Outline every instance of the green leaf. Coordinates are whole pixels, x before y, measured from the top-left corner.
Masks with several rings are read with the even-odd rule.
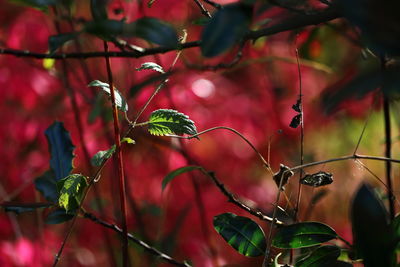
[[[177,169],[171,172],[166,176],[165,177],[162,182],[162,189],[163,191],[169,182],[170,182],[176,177],[184,173],[196,170],[202,169],[202,167],[200,166],[186,166]]]
[[[63,123],[56,121],[50,127],[46,129],[45,134],[47,138],[49,145],[50,155],[51,153],[50,166],[55,174],[55,181],[58,181],[63,178],[69,175],[73,167],[73,163],[72,161],[74,156],[73,151],[75,147],[72,143],[69,132],[65,129]]]
[[[233,4],[225,6],[215,13],[208,24],[205,27],[202,33],[200,46],[203,57],[214,57],[226,51],[235,45],[246,33],[248,29],[250,19],[249,18],[249,12],[248,7],[241,4]]]
[[[183,134],[193,135],[197,134],[197,131],[194,122],[190,120],[188,116],[175,110],[167,109],[158,109],[160,110],[153,111],[150,116],[148,124],[149,124],[149,130],[150,134],[158,136],[162,136],[170,134],[184,135]]]
[[[98,151],[92,158],[91,160],[91,164],[94,166],[101,166],[105,160],[106,160],[112,156],[115,153],[116,147],[114,144],[110,149],[102,151]],[[135,141],[132,139],[128,137],[126,137],[121,140],[121,144],[125,142],[129,144],[135,144]]]
[[[295,264],[295,267],[314,267],[335,266],[334,263],[336,263],[337,258],[340,256],[341,251],[339,247],[335,246],[327,245],[328,246],[323,246],[319,247],[315,250],[308,256],[302,259]]]
[[[72,174],[67,177],[59,181],[57,184],[60,193],[59,200],[59,206],[63,208],[68,211],[74,210],[78,208],[81,199],[85,188],[87,186],[87,182],[86,177],[80,174]]]
[[[201,17],[199,18],[198,18],[192,21],[193,26],[194,25],[205,26],[209,23],[211,19],[207,17]]]
[[[354,241],[354,246],[359,257],[363,258],[365,266],[392,266],[395,258],[396,237],[393,235],[389,220],[389,216],[382,201],[376,196],[371,187],[364,183],[357,192],[352,204],[351,211],[351,216]]]
[[[139,68],[136,68],[137,71],[146,70],[152,70],[156,71],[160,73],[165,73],[162,67],[159,65],[153,62],[147,62],[143,63]]]
[[[128,107],[127,103],[125,99],[119,91],[115,88],[114,87],[115,97],[115,103],[120,110],[124,112],[126,112],[128,111]],[[89,88],[90,86],[97,87],[101,87],[105,93],[109,96],[111,96],[110,88],[108,83],[105,83],[98,80],[95,80],[88,84]]]
[[[74,32],[70,32],[72,33],[66,33],[55,35],[50,36],[48,40],[49,49],[49,53],[52,54],[60,47],[64,45],[67,42],[76,39],[79,34],[80,33]]]
[[[42,175],[36,178],[34,182],[36,188],[45,198],[45,199],[54,203],[57,203],[59,196],[56,183],[54,171],[52,170],[48,170]]]
[[[132,139],[128,137],[123,137],[125,138],[121,139],[121,143],[134,144],[135,144],[135,141]]]
[[[47,208],[53,206],[53,204],[51,203],[20,203],[8,202],[4,202],[0,204],[1,208],[2,206],[5,210],[5,212],[14,212],[17,214],[34,211],[35,209],[42,208]]]
[[[70,220],[74,217],[75,213],[71,212],[67,212],[66,210],[62,209],[56,209],[48,214],[45,220],[45,223],[48,224],[59,224]]]
[[[162,21],[156,18],[148,17],[143,17],[132,23],[128,26],[132,29],[133,27],[134,36],[138,37],[150,42],[160,45],[170,47],[178,47],[178,37],[176,32],[174,28]]]
[[[259,225],[250,219],[246,217],[238,216],[234,214],[230,213],[225,213],[214,217],[214,229],[223,237],[225,241],[241,254],[250,257],[254,257],[262,255],[265,253],[266,246],[266,242],[265,237],[263,231]]]
[[[303,222],[281,227],[276,233],[272,242],[273,247],[288,249],[294,249],[299,248],[308,247],[321,244],[337,237],[336,232],[332,228],[327,225],[317,222]]]

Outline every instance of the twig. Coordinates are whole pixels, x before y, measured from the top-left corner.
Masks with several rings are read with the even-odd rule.
[[[209,18],[211,18],[211,14],[210,13],[203,5],[199,0],[194,0],[196,4],[200,9],[203,15]]]
[[[191,267],[191,265],[185,262],[180,262],[167,255],[153,247],[129,233],[126,234],[127,238],[135,243],[141,247],[147,252],[173,265],[185,267]],[[96,223],[113,230],[114,231],[122,235],[124,234],[120,227],[114,224],[109,223],[102,220],[98,218],[92,214],[85,212],[84,214],[84,218],[88,219]]]
[[[222,7],[223,6],[210,0],[203,0],[204,2],[212,6],[217,9],[221,9]]]

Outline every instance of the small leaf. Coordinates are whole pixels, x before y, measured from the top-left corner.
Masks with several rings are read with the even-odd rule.
[[[300,125],[301,121],[301,114],[298,114],[292,118],[292,121],[291,121],[289,126],[292,128],[296,128]]]
[[[73,33],[66,33],[55,35],[50,36],[48,40],[49,49],[49,53],[52,54],[60,47],[64,45],[67,42],[76,39],[76,37],[80,34],[76,32],[71,32]]]
[[[301,111],[301,102],[300,98],[299,98],[296,103],[297,104],[292,105],[292,109],[295,111],[300,113]]]
[[[124,112],[126,112],[128,111],[128,107],[127,103],[125,99],[119,91],[115,88],[114,87],[115,97],[115,103],[120,110]],[[89,88],[90,86],[97,87],[101,87],[105,93],[109,96],[111,96],[110,88],[108,83],[105,83],[98,80],[95,80],[88,84]]]
[[[363,258],[365,266],[395,266],[393,264],[395,257],[395,248],[397,243],[395,235],[393,235],[392,228],[389,221],[389,216],[382,201],[377,198],[370,186],[363,184],[355,195],[351,209],[351,216],[354,241],[354,245],[356,249],[357,256]]]
[[[163,191],[169,182],[170,182],[176,177],[184,173],[196,170],[202,169],[202,167],[200,166],[186,166],[177,169],[171,172],[166,176],[165,177],[162,182],[162,189]]]
[[[339,247],[335,246],[327,245],[328,246],[323,246],[319,247],[315,250],[308,256],[302,259],[295,264],[295,267],[310,267],[337,266],[333,264],[335,264],[337,259],[340,255],[341,251]]]
[[[320,172],[313,174],[308,174],[303,177],[300,181],[300,183],[306,185],[316,187],[318,187],[330,184],[333,182],[333,174],[321,171]]]
[[[212,17],[210,21],[205,27],[202,33],[200,46],[202,55],[206,57],[214,57],[224,52],[234,46],[239,40],[243,38],[248,29],[249,21],[249,14],[250,12],[248,7],[241,4],[230,4],[232,5],[227,5],[223,8],[217,11]]]
[[[148,8],[151,8],[155,1],[156,0],[149,0],[147,4]]]
[[[101,166],[103,162],[112,156],[115,151],[116,148],[114,144],[110,149],[102,151],[99,151],[93,156],[91,160],[91,164],[94,166]]]
[[[266,246],[266,242],[265,238],[264,233],[260,226],[249,218],[240,216],[230,213],[225,213],[214,217],[214,229],[223,237],[225,241],[241,254],[250,257],[254,257],[262,255],[265,253]]]
[[[45,134],[47,138],[49,145],[50,155],[51,153],[50,166],[55,174],[55,181],[58,181],[63,178],[69,175],[73,167],[72,161],[74,156],[73,151],[75,147],[72,143],[69,132],[64,128],[63,123],[56,121],[50,127],[46,129]]]
[[[121,141],[121,143],[134,144],[136,143],[134,140],[128,137],[124,137]]]
[[[42,175],[36,178],[34,182],[36,188],[45,198],[45,199],[54,203],[57,203],[59,196],[56,183],[54,171],[52,170],[48,170]]]
[[[275,173],[273,176],[273,178],[278,187],[281,186],[280,190],[284,191],[284,187],[288,182],[289,178],[295,174],[291,171],[290,172],[290,168],[282,164],[280,164],[280,168],[279,172]],[[284,180],[281,182],[282,178]]]
[[[190,120],[188,116],[175,110],[167,109],[158,109],[160,110],[153,111],[150,116],[148,124],[149,124],[149,130],[150,134],[158,136],[162,136],[170,134],[184,135],[183,134],[193,135],[197,134],[197,131],[194,122]]]
[[[284,226],[278,230],[272,242],[273,247],[288,249],[294,249],[299,248],[308,247],[321,244],[337,237],[336,232],[332,228],[327,225],[317,222],[303,222],[285,226]]]
[[[63,208],[68,211],[74,210],[78,208],[81,199],[85,188],[87,186],[87,182],[86,177],[80,174],[72,174],[67,177],[61,180],[56,184],[59,189],[60,194],[59,199],[59,206]]]
[[[53,204],[51,203],[20,203],[8,202],[4,202],[0,204],[1,208],[2,206],[5,210],[5,212],[14,212],[17,214],[34,211],[35,209],[42,208],[47,208],[53,206]]]
[[[165,73],[162,67],[157,64],[153,62],[147,62],[143,63],[139,68],[136,68],[137,71],[146,70],[152,70],[156,71],[160,73]]]
[[[75,213],[71,212],[67,212],[66,210],[62,209],[56,209],[48,214],[45,220],[45,223],[48,224],[59,224],[70,220],[74,217]]]

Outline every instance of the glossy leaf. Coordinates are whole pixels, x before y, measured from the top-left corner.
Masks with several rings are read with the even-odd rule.
[[[395,257],[396,237],[393,235],[389,220],[389,216],[382,201],[375,195],[371,187],[365,184],[363,184],[357,192],[352,204],[351,211],[351,216],[354,241],[354,245],[356,249],[357,256],[363,258],[365,266],[392,266]]]
[[[323,246],[319,247],[315,250],[308,256],[302,259],[295,264],[295,267],[315,267],[334,266],[336,266],[332,264],[336,263],[337,259],[340,255],[341,251],[339,247],[335,246],[327,245],[328,246]]]
[[[165,73],[162,67],[159,65],[153,62],[147,62],[143,63],[139,68],[136,68],[137,71],[146,70],[153,70],[160,73]]]
[[[337,237],[336,232],[332,228],[327,225],[317,222],[303,222],[281,227],[276,233],[273,239],[272,244],[274,247],[287,249],[294,248],[292,249],[314,246],[328,241]]]
[[[45,220],[45,223],[48,224],[58,224],[71,220],[74,216],[75,213],[71,212],[67,212],[66,210],[62,209],[56,209],[48,214]]]
[[[174,134],[181,135],[185,134],[192,135],[196,134],[197,132],[194,122],[190,120],[188,116],[175,110],[167,109],[158,109],[160,110],[153,111],[150,116],[148,124],[149,126],[148,128],[150,133],[153,135],[162,136],[170,134]]]
[[[239,42],[240,39],[244,36],[248,29],[249,21],[248,9],[241,4],[231,4],[217,11],[212,17],[210,21],[205,27],[202,33],[200,46],[203,57],[213,57],[219,55],[232,47]]]
[[[163,191],[169,182],[170,182],[176,177],[184,173],[189,172],[195,170],[199,170],[203,168],[200,166],[186,166],[177,169],[171,172],[166,176],[165,177],[162,182],[162,189]]]
[[[67,42],[76,39],[76,38],[79,34],[80,33],[73,32],[71,33],[66,33],[55,35],[50,36],[48,41],[49,49],[50,54],[54,53],[57,49],[64,45]]]
[[[254,257],[262,255],[265,253],[266,246],[266,242],[265,238],[264,233],[260,226],[249,218],[240,216],[230,213],[225,213],[214,217],[214,229],[223,237],[225,241],[241,254],[250,257]]]
[[[300,181],[300,183],[306,185],[316,187],[318,187],[330,184],[333,182],[333,174],[321,171],[320,172],[313,174],[308,174],[303,177]]]
[[[115,103],[116,105],[121,111],[126,112],[128,111],[128,107],[127,103],[125,99],[122,95],[118,90],[114,88],[115,96]],[[110,88],[108,83],[105,83],[98,80],[95,80],[90,83],[89,84],[88,86],[98,87],[102,88],[105,93],[109,96],[111,96]]]
[[[53,204],[51,203],[20,203],[8,202],[4,202],[0,204],[1,208],[2,206],[5,210],[5,212],[14,212],[17,214],[23,213],[26,212],[30,212],[35,210],[39,208],[47,208],[53,206]]]
[[[54,171],[55,175],[55,180],[58,181],[65,177],[69,175],[73,167],[73,160],[74,156],[73,151],[75,147],[72,143],[69,132],[65,129],[63,123],[56,121],[50,127],[46,129],[45,134],[48,140],[51,157],[50,162],[50,168]]]
[[[54,172],[52,170],[48,170],[42,175],[36,178],[34,182],[36,189],[43,195],[45,199],[54,203],[57,203],[59,196],[59,195],[56,183],[55,176]]]
[[[79,205],[83,193],[86,186],[87,186],[87,182],[86,177],[80,174],[72,174],[58,182],[57,185],[60,194],[59,199],[59,206],[63,208],[68,211],[77,209]]]

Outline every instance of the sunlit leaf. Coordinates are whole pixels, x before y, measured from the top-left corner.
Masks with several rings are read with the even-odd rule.
[[[114,87],[115,97],[115,103],[116,105],[121,111],[126,112],[128,111],[128,107],[127,103],[125,99],[119,91],[115,88]],[[88,84],[88,86],[101,87],[105,93],[109,96],[111,96],[110,88],[108,83],[105,83],[98,80],[95,80]]]
[[[158,109],[160,110],[153,111],[150,116],[148,124],[149,126],[149,132],[154,135],[161,136],[172,134],[182,135],[185,134],[191,135],[195,135],[197,132],[194,122],[190,120],[188,116],[175,110],[167,109]]]
[[[337,237],[336,232],[332,228],[327,225],[317,222],[303,222],[281,227],[276,233],[271,244],[275,247],[288,249],[293,248],[299,248],[308,247],[321,244]]]
[[[8,202],[4,202],[0,204],[0,206],[4,208],[5,212],[14,212],[17,214],[23,213],[26,212],[30,212],[35,210],[39,208],[47,208],[53,206],[53,204],[51,203],[20,203]]]
[[[70,220],[74,217],[75,213],[71,212],[67,212],[66,210],[62,209],[56,209],[48,214],[45,220],[45,223],[48,224],[59,224]]]
[[[335,264],[341,252],[340,248],[336,246],[326,245],[328,246],[323,246],[319,247],[315,250],[308,256],[302,259],[295,264],[295,267],[310,267],[337,266],[333,264]]]
[[[166,176],[164,178],[162,182],[162,189],[163,191],[169,182],[170,182],[176,177],[184,173],[196,170],[202,169],[202,167],[200,166],[186,166],[177,169],[171,172]]]
[[[50,162],[50,168],[54,171],[55,175],[55,180],[58,181],[63,178],[69,175],[73,167],[73,163],[72,161],[74,157],[73,152],[75,147],[72,143],[69,132],[65,129],[63,123],[56,121],[50,127],[46,129],[45,134],[47,138],[49,145],[51,157]]]
[[[143,63],[139,68],[136,68],[137,71],[146,70],[153,70],[161,73],[165,73],[162,67],[159,65],[153,62],[147,62]]]
[[[56,183],[54,171],[52,170],[48,170],[42,175],[36,178],[34,182],[36,189],[40,192],[41,192],[45,199],[54,203],[57,203],[59,196],[59,195]]]
[[[238,43],[240,39],[244,36],[248,29],[249,21],[249,8],[241,4],[230,4],[217,11],[212,17],[210,21],[205,27],[201,36],[201,43],[200,47],[203,56],[208,57],[214,57],[226,51]]]
[[[78,208],[84,190],[87,185],[86,177],[80,174],[72,174],[67,177],[59,181],[57,185],[60,194],[59,199],[59,206],[63,208],[68,211]]]
[[[395,266],[393,265],[395,258],[395,249],[397,242],[390,225],[389,216],[382,201],[377,198],[370,186],[363,184],[357,192],[352,204],[351,211],[351,216],[354,241],[354,245],[358,256],[363,258],[365,266]]]
[[[49,50],[50,54],[54,53],[57,49],[64,45],[67,42],[76,39],[76,37],[80,34],[76,32],[72,32],[70,33],[66,33],[55,35],[50,36],[48,40]]]
[[[249,218],[240,216],[230,213],[225,213],[214,217],[214,229],[223,237],[225,241],[241,254],[250,257],[254,257],[262,255],[265,253],[266,246],[266,242],[265,238],[264,233],[260,226]]]
[[[333,182],[333,175],[330,173],[319,171],[318,173],[312,174],[308,174],[303,177],[300,181],[300,183],[306,185],[316,187],[318,187],[330,184]]]

